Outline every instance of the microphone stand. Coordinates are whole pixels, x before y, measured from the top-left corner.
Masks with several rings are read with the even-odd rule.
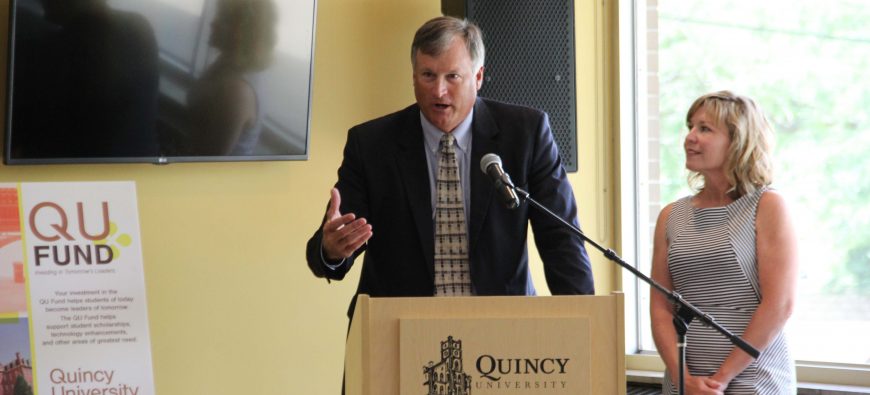
[[[695,318],[718,331],[738,347],[755,359],[759,358],[760,352],[741,338],[733,334],[716,322],[714,318],[700,310],[684,299],[679,293],[668,290],[620,258],[613,250],[604,248],[586,236],[583,231],[565,220],[532,198],[528,192],[513,185],[506,185],[514,190],[521,201],[526,201],[532,206],[544,212],[578,235],[585,241],[603,253],[605,257],[623,267],[667,297],[667,299],[677,307],[673,321],[678,337],[677,341],[679,378],[678,389],[680,394],[684,394],[684,374],[686,339],[686,333],[690,322]]]

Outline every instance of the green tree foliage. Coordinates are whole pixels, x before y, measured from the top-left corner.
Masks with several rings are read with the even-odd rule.
[[[32,387],[30,386],[22,375],[19,375],[16,380],[15,384],[13,388],[13,395],[34,395],[33,392]]]

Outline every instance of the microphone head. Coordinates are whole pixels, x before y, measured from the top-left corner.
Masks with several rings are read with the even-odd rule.
[[[499,156],[493,153],[488,153],[482,157],[480,164],[482,172],[487,173],[487,169],[493,164],[497,164],[502,167],[502,162]]]

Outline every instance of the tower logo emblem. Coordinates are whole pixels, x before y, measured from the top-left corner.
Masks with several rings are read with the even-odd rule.
[[[431,361],[423,367],[423,370],[425,378],[424,385],[427,389],[427,395],[469,395],[471,392],[471,376],[463,372],[462,351],[462,344],[461,340],[454,340],[453,336],[448,336],[447,340],[441,341],[440,354],[440,361],[436,363]]]

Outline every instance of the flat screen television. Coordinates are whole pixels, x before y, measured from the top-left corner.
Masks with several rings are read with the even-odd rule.
[[[7,99],[4,162],[9,164],[90,163],[157,163],[220,161],[291,160],[308,159],[316,0],[10,0]]]

